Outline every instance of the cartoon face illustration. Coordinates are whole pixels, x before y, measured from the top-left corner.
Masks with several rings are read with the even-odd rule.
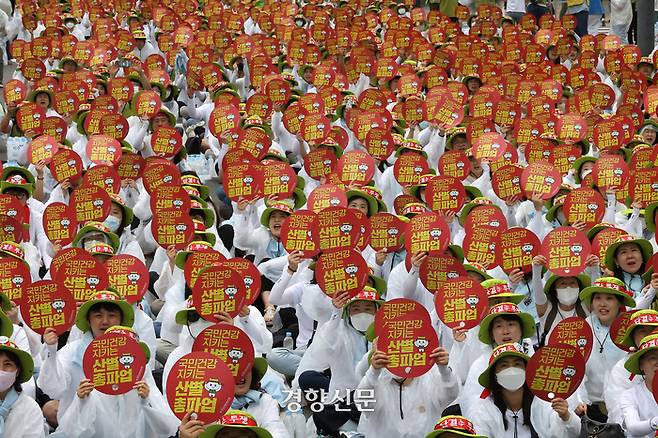
[[[421,353],[425,351],[426,347],[429,345],[429,341],[426,338],[422,337],[417,339],[414,342],[414,346],[416,346]]]
[[[230,358],[232,363],[238,363],[238,362],[244,355],[244,353],[240,350],[236,349],[232,349],[227,352],[228,357]]]
[[[369,167],[368,166],[367,164],[360,164],[358,167],[359,172],[363,173],[367,172]]]
[[[184,203],[183,200],[179,199],[176,199],[172,201],[172,205],[177,208],[181,208],[182,207]]]
[[[392,229],[388,229],[387,232],[390,236],[397,236],[399,234],[399,230],[395,228],[390,228]]]
[[[340,199],[336,198],[332,198],[329,202],[331,206],[336,206],[340,204]]]
[[[657,191],[658,191],[658,183],[652,183],[651,186],[652,190]]]
[[[351,224],[347,223],[343,224],[339,227],[340,231],[344,234],[348,234],[352,231],[353,227]]]
[[[35,113],[33,116],[34,119],[39,120],[41,117],[42,116],[38,113]]]
[[[331,160],[329,159],[327,159],[323,161],[323,165],[328,167],[329,166],[331,165]]]
[[[622,176],[623,174],[623,170],[619,168],[615,168],[612,173],[616,176]]]
[[[587,205],[587,208],[592,211],[594,211],[598,210],[599,206],[598,205],[594,203],[591,203]]]
[[[88,277],[86,281],[90,288],[94,289],[100,283],[100,279],[96,277]]]
[[[459,191],[457,190],[453,190],[449,192],[449,195],[452,199],[456,199],[458,197],[459,193]]]
[[[212,398],[216,397],[216,393],[220,391],[222,387],[222,384],[216,379],[209,379],[206,383],[205,381],[204,387],[208,393],[209,397]]]
[[[576,374],[576,369],[570,366],[563,369],[563,373],[569,380],[572,376],[573,378]]]
[[[243,280],[244,283],[247,288],[251,287],[253,285],[254,281],[252,277],[246,276]]]
[[[67,228],[70,224],[70,220],[66,218],[60,220],[60,223],[63,228]]]
[[[470,296],[465,299],[466,304],[472,309],[476,307],[476,306],[479,302],[479,298],[476,296]]]
[[[463,169],[465,167],[465,163],[460,161],[456,163],[456,167],[459,169]]]
[[[349,275],[347,276],[354,277],[358,271],[358,267],[354,265],[350,264],[344,268],[345,272]]]
[[[516,185],[518,185],[520,182],[520,178],[517,176],[516,176],[512,178],[512,183]]]
[[[620,134],[619,131],[615,130],[610,133],[611,137],[616,139],[618,138]]]
[[[584,127],[580,124],[576,124],[574,125],[574,129],[576,132],[580,132],[583,128]]]
[[[251,185],[251,184],[253,181],[253,177],[248,176],[243,178],[243,182],[247,185]]]
[[[19,276],[17,276],[12,278],[12,282],[15,286],[16,287],[20,286],[24,281],[23,277]]]
[[[439,239],[442,233],[441,230],[437,229],[432,229],[434,230],[430,230],[429,234],[432,239],[437,240]]]
[[[166,175],[162,180],[164,183],[168,183],[172,181],[173,179],[174,178],[170,175]]]
[[[580,255],[583,249],[582,245],[578,244],[574,244],[576,245],[572,245],[570,249],[576,256]]]
[[[131,367],[135,359],[132,355],[131,355],[127,353],[119,357],[118,361],[121,364],[127,369]]]
[[[495,227],[499,227],[501,225],[499,221],[494,219],[489,222],[489,225]]]
[[[175,227],[175,228],[177,231],[182,232],[186,230],[187,228],[188,227],[184,224],[177,224]]]
[[[51,306],[57,313],[61,313],[63,310],[65,306],[65,302],[63,300],[59,299],[56,299],[58,300],[54,300],[51,304]]]
[[[225,293],[229,298],[230,299],[234,299],[237,293],[237,288],[233,286],[228,286],[230,287],[225,288]]]
[[[529,243],[526,243],[521,247],[522,251],[526,253],[530,253],[533,249],[533,245]]]
[[[587,344],[587,340],[585,338],[581,338],[576,341],[576,345],[580,348],[584,348]]]
[[[546,184],[551,184],[555,183],[555,179],[554,178],[550,176],[546,176],[544,180]]]
[[[288,183],[290,180],[290,176],[288,175],[281,175],[280,178],[279,178],[282,183]]]
[[[98,208],[102,207],[103,203],[103,201],[99,199],[92,201],[92,205],[97,208]]]
[[[488,247],[491,252],[494,252],[496,248],[496,244],[494,243],[490,243]]]
[[[8,233],[13,232],[15,228],[14,227],[10,225],[6,225],[4,228],[4,231]]]
[[[542,152],[543,157],[546,158],[550,157],[551,152],[546,150]]]
[[[127,275],[127,279],[133,284],[136,284],[140,278],[140,276],[138,273],[134,272],[131,273]]]
[[[423,168],[420,166],[416,166],[415,168],[414,166],[414,172],[417,174],[421,174],[419,173],[423,172]]]
[[[460,275],[457,272],[451,271],[446,274],[446,275],[448,279],[456,278]]]
[[[226,116],[227,120],[232,121],[234,120],[235,116],[234,114],[229,114]]]

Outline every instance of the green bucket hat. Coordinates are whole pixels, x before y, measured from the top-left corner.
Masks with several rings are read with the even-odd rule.
[[[254,432],[258,438],[272,438],[272,435],[266,429],[259,427],[254,417],[249,413],[245,411],[229,410],[221,419],[218,423],[208,426],[199,438],[214,438],[219,431],[228,428],[247,430]]]
[[[45,87],[40,87],[34,90],[33,90],[28,94],[27,99],[30,102],[34,103],[36,99],[37,95],[43,93],[48,95],[50,100],[50,105],[51,107],[54,102],[54,96],[53,92],[49,89]]]
[[[122,219],[121,228],[124,228],[132,224],[134,217],[133,210],[129,207],[128,207],[124,201],[119,195],[112,192],[109,192],[110,197],[112,202],[120,206],[123,211],[123,215]]]
[[[627,347],[635,347],[632,333],[635,328],[643,326],[658,327],[658,311],[650,309],[642,309],[633,313],[630,319],[623,338],[620,344]]]
[[[478,381],[483,388],[491,389],[495,379],[493,375],[493,371],[495,368],[496,363],[506,357],[517,357],[524,360],[527,364],[530,358],[525,354],[519,350],[518,344],[509,343],[498,346],[494,349],[490,357],[488,365],[484,372],[480,374]]]
[[[639,246],[641,251],[643,260],[645,263],[649,261],[653,254],[653,248],[651,244],[648,240],[629,235],[622,235],[606,249],[605,258],[605,266],[612,271],[616,268],[614,259],[617,249],[622,245],[629,243],[633,243]]]
[[[113,248],[115,253],[117,252],[120,246],[120,240],[118,236],[114,233],[106,226],[102,222],[90,221],[85,224],[77,233],[72,243],[72,247],[81,247],[80,244],[85,235],[91,232],[99,232],[105,235],[110,241],[110,243]]]
[[[548,210],[545,217],[548,222],[553,222],[556,218],[560,209],[562,208],[566,199],[566,195],[559,195],[554,198],[553,203]]]
[[[462,126],[459,126],[450,131],[446,140],[446,150],[451,150],[452,146],[452,142],[456,137],[461,135],[462,136],[466,137],[467,136],[466,132],[466,128]]]
[[[214,246],[216,242],[217,236],[209,230],[202,221],[193,218],[193,222],[195,239],[199,240],[199,237],[195,237],[198,235],[203,236],[202,239],[207,242],[211,245]]]
[[[2,175],[2,180],[0,183],[0,193],[5,193],[5,191],[14,188],[23,190],[27,192],[29,197],[31,197],[35,188],[35,183],[34,176],[27,169],[19,167],[12,167],[3,168]]]
[[[485,197],[480,197],[474,199],[466,204],[462,209],[459,215],[459,223],[463,226],[470,212],[475,208],[479,206],[486,205],[492,205],[498,207],[491,200]]]
[[[658,208],[658,202],[655,202],[648,205],[645,209],[644,219],[645,219],[646,228],[650,231],[656,233],[656,228],[655,213]]]
[[[202,199],[196,196],[190,195],[191,206],[190,209],[190,216],[193,210],[201,212],[204,218],[203,222],[207,229],[214,224],[215,216],[212,210],[208,207],[208,203]]]
[[[553,286],[556,281],[561,278],[565,278],[565,276],[551,275],[546,282],[544,288],[544,292],[547,296],[554,290]],[[579,288],[582,289],[591,286],[591,281],[590,277],[584,274],[581,274],[574,276],[577,280],[579,284]]]
[[[643,373],[640,367],[640,360],[643,356],[652,351],[658,349],[658,334],[652,334],[642,339],[640,346],[637,352],[633,353],[625,362],[624,367],[631,373],[637,375],[642,375]]]
[[[14,354],[18,359],[21,372],[15,380],[19,383],[24,383],[32,378],[34,370],[34,362],[32,356],[27,352],[19,348],[14,342],[9,339],[11,331],[9,335],[0,334],[0,351],[6,351]],[[2,322],[4,328],[4,319]]]
[[[289,215],[293,213],[293,206],[289,202],[283,201],[277,201],[270,204],[263,212],[261,216],[260,222],[264,227],[269,228],[269,221],[271,214],[275,211],[280,211],[289,214]]]
[[[488,299],[505,299],[505,301],[518,305],[526,297],[523,294],[513,293],[507,281],[493,278],[481,282],[482,287],[486,290]]]
[[[419,192],[421,188],[426,188],[431,179],[433,179],[436,175],[432,173],[428,173],[430,174],[421,175],[418,179],[417,183],[409,188],[409,194],[420,200]]]
[[[590,156],[583,156],[573,162],[572,166],[575,170],[574,178],[576,183],[581,184],[582,180],[580,176],[580,172],[583,165],[588,162],[596,163],[597,159],[597,158]]]
[[[76,326],[84,333],[91,329],[88,319],[88,313],[91,307],[100,303],[109,303],[117,305],[121,309],[122,315],[121,325],[124,326],[131,327],[134,323],[134,311],[132,306],[126,301],[120,298],[115,292],[105,290],[96,294],[90,299],[81,305],[76,316]]]
[[[379,212],[379,205],[377,201],[371,194],[367,193],[359,188],[353,188],[346,192],[348,203],[354,198],[363,198],[368,204],[368,218]]]
[[[624,282],[614,277],[603,277],[594,281],[594,283],[590,286],[585,288],[581,291],[579,296],[580,300],[588,306],[591,306],[592,296],[595,293],[604,293],[614,295],[622,298],[625,306],[632,308],[636,306],[636,303],[633,297],[633,293],[626,288]]]
[[[207,200],[209,195],[209,189],[201,180],[195,173],[187,173],[183,172],[181,175],[181,184],[183,187],[188,186],[195,188],[200,194],[200,196],[203,200]]]
[[[168,118],[168,122],[171,127],[175,127],[176,125],[176,118],[166,107],[162,106],[158,112],[152,117],[150,122],[149,123],[149,128],[152,129],[152,121],[157,115],[161,113],[165,115]],[[133,104],[134,104],[136,96],[136,94],[133,99]]]
[[[425,158],[427,158],[427,152],[425,152],[421,144],[417,140],[411,139],[404,139],[402,143],[395,152],[395,157],[399,157],[403,153],[409,151],[419,153]]]
[[[493,277],[487,273],[487,271],[485,267],[477,263],[473,262],[471,262],[463,265],[466,272],[471,272],[476,273],[480,275],[486,280],[492,279]]]
[[[193,241],[188,244],[185,250],[181,251],[176,255],[175,262],[176,266],[182,270],[184,270],[187,259],[191,254],[197,251],[209,251],[213,249],[213,245],[208,242],[204,241]]]
[[[481,322],[478,336],[481,342],[490,345],[494,342],[490,335],[490,327],[495,318],[506,315],[519,317],[521,319],[522,335],[523,338],[527,338],[532,337],[535,331],[535,322],[533,317],[529,314],[521,311],[515,303],[500,303],[490,308],[488,313]]]

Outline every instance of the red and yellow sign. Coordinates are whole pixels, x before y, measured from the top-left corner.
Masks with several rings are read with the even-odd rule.
[[[233,317],[237,316],[244,306],[246,295],[246,289],[243,281],[239,274],[223,262],[220,262],[200,271],[192,291],[193,302],[196,310],[202,318],[208,321],[215,322],[220,322],[216,316],[221,312],[225,312],[229,314]]]
[[[51,280],[41,280],[26,286],[23,295],[20,300],[15,301],[19,303],[23,321],[33,330],[39,334],[43,335],[46,329],[51,328],[59,335],[67,331],[74,325],[77,309],[75,300],[72,294],[58,283]]]
[[[132,390],[136,382],[142,380],[146,367],[146,355],[138,342],[127,334],[115,333],[108,333],[95,338],[86,349],[83,358],[83,370],[86,378],[91,380],[95,389],[105,394],[114,395],[124,394]]]

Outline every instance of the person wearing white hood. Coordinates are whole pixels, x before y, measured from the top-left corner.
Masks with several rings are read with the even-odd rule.
[[[579,436],[581,427],[580,419],[570,408],[566,400],[557,397],[550,403],[533,395],[526,383],[526,367],[530,357],[517,349],[516,343],[499,345],[491,354],[487,368],[480,375],[478,380],[485,389],[478,403],[463,413],[467,417],[472,418],[477,433],[489,437],[501,438],[524,437],[563,438],[574,438]]]
[[[320,434],[336,434],[341,427],[349,427],[346,423],[357,420],[358,412],[354,404],[349,402],[339,410],[335,404],[327,404],[338,398],[346,401],[348,394],[356,390],[363,375],[358,375],[357,366],[372,347],[365,333],[374,321],[376,310],[382,302],[376,290],[366,287],[344,306],[341,318],[333,319],[318,329],[299,365],[292,386],[318,394],[324,399],[318,401],[325,404],[322,411],[314,413],[313,420]],[[324,373],[329,368],[332,377],[327,377]],[[352,428],[357,426],[353,423]]]

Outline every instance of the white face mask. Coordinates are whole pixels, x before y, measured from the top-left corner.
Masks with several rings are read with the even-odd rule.
[[[511,391],[515,391],[519,389],[523,386],[525,382],[526,376],[525,370],[520,368],[514,367],[510,367],[496,373],[496,379],[499,384],[505,389]]]
[[[581,175],[581,179],[583,179],[592,172],[592,169],[588,169],[584,171],[583,171]]]
[[[558,300],[561,304],[569,306],[575,304],[579,296],[580,290],[576,287],[567,287],[563,288],[556,288],[556,291]]]
[[[75,26],[75,22],[71,21],[67,21],[69,22],[66,22],[65,26],[69,29],[71,29]]]
[[[109,228],[112,232],[116,232],[119,228],[121,224],[121,220],[113,215],[109,215],[103,222],[103,224]]]
[[[350,316],[350,320],[353,327],[357,330],[361,332],[365,332],[368,328],[374,321],[375,317],[373,314],[364,312],[358,313]]]
[[[14,383],[16,380],[16,376],[17,378],[16,372],[0,371],[0,391],[5,391],[11,387]]]

